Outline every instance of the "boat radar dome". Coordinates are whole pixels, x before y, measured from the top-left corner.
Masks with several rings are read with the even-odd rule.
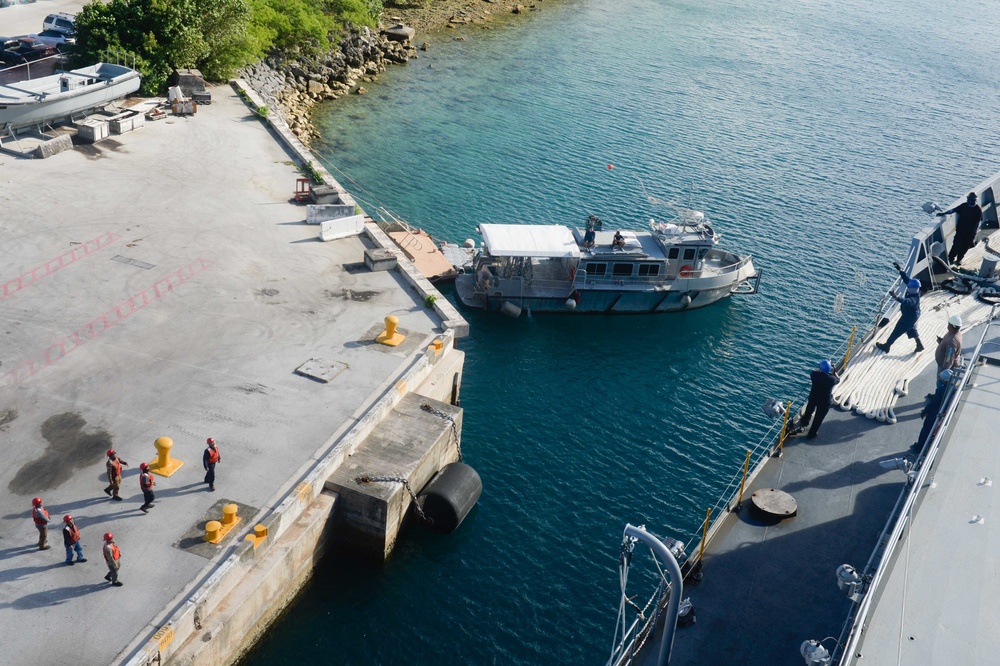
[[[949,325],[960,329],[963,324],[962,318],[958,315],[953,315],[949,317],[948,322]]]
[[[828,374],[832,373],[833,369],[831,362],[825,359],[819,362],[819,368],[821,372]]]

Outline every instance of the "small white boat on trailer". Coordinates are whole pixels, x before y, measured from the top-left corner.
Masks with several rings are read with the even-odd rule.
[[[591,215],[586,230],[556,225],[483,224],[478,226],[484,242],[474,258],[471,270],[456,277],[456,290],[462,305],[518,316],[523,309],[535,312],[613,313],[652,313],[676,311],[706,306],[732,294],[756,294],[761,276],[749,255],[740,256],[716,247],[720,238],[700,212],[678,209],[678,220],[668,223],[650,221],[650,231],[605,231],[602,221]]]
[[[141,81],[140,73],[126,66],[109,63],[99,63],[94,65],[74,70],[59,72],[54,75],[0,86],[0,129],[7,133],[17,129],[41,125],[53,121],[68,118],[100,108],[139,89]]]

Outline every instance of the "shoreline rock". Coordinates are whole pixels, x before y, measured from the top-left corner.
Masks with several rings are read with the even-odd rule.
[[[339,98],[350,93],[364,94],[365,90],[359,84],[373,81],[392,64],[403,64],[418,57],[416,44],[419,33],[446,29],[471,28],[488,29],[490,20],[521,15],[538,9],[543,0],[525,4],[525,0],[438,0],[429,5],[390,9],[384,12],[379,31],[366,27],[348,27],[336,48],[328,52],[311,56],[277,53],[241,70],[240,75],[263,99],[271,112],[277,113],[303,143],[309,144],[319,136],[312,122],[312,112],[318,103]],[[426,51],[429,44],[426,35],[420,37],[420,49]],[[401,40],[401,35],[410,33],[406,28],[413,28],[415,37]]]

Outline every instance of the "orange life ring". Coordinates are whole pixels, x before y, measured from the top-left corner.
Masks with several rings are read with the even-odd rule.
[[[681,267],[679,273],[680,277],[687,278],[689,277],[694,273],[692,265],[685,265]]]

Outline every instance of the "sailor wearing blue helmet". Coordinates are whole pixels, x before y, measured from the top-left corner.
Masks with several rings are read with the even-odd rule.
[[[924,349],[917,330],[916,325],[921,313],[920,308],[920,292],[921,284],[918,279],[911,279],[895,261],[893,265],[897,270],[906,286],[905,296],[892,295],[900,304],[900,318],[892,332],[885,343],[876,343],[875,347],[884,352],[888,352],[895,341],[905,333],[910,338],[916,341],[915,352],[920,352]]]
[[[807,435],[808,440],[816,437],[819,429],[831,406],[833,388],[840,380],[829,360],[824,359],[818,363],[818,370],[812,371],[811,376],[812,385],[806,407],[799,421],[799,427],[804,428],[812,419],[812,424]]]

